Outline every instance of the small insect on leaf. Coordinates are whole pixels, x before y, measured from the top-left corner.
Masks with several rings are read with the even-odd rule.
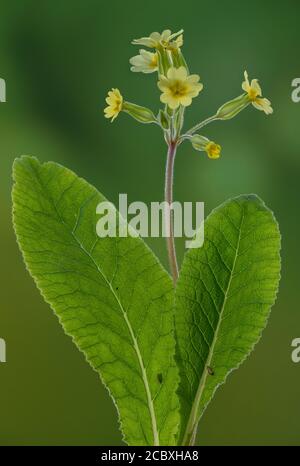
[[[161,373],[160,372],[157,376],[157,378],[160,384],[162,384],[163,380],[163,377]]]
[[[209,366],[207,366],[207,371],[209,375],[214,375],[214,370]]]

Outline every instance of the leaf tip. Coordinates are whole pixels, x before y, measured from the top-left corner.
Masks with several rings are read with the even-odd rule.
[[[22,155],[22,156],[15,158],[12,168],[13,178],[14,181],[16,181],[16,177],[19,171],[29,166],[35,166],[40,165],[39,161],[36,157],[27,155]]]

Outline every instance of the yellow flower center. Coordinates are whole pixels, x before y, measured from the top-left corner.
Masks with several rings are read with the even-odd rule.
[[[122,107],[122,100],[116,97],[115,96],[115,100],[114,104],[113,109],[115,112],[120,112]]]
[[[174,81],[170,87],[170,89],[169,87],[171,93],[175,98],[179,98],[186,95],[188,89],[186,84],[181,81]]]
[[[258,91],[251,87],[250,88],[248,92],[248,96],[251,101],[255,101],[259,94]]]

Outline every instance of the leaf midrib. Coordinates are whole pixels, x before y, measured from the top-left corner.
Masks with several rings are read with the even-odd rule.
[[[142,378],[146,393],[147,401],[151,422],[153,437],[153,446],[159,446],[159,436],[155,411],[146,369],[143,360],[141,352],[131,324],[126,312],[118,296],[112,286],[111,283],[90,254],[84,247],[74,233],[75,230],[70,230],[68,224],[63,220],[51,195],[45,187],[37,171],[31,166],[44,192],[46,192],[48,199],[51,203],[58,217],[60,222],[64,225],[68,232],[74,239],[80,248],[88,257],[93,263],[97,270],[108,286],[119,306],[127,326],[128,330],[133,342],[133,346],[136,353],[139,365],[141,370]],[[77,223],[77,218],[75,224]]]
[[[235,255],[231,270],[230,275],[227,286],[225,292],[221,310],[219,314],[219,318],[217,326],[215,331],[213,340],[207,357],[203,368],[203,372],[200,379],[199,384],[195,398],[187,425],[184,435],[183,440],[183,445],[193,445],[195,440],[199,420],[198,413],[199,407],[206,382],[208,374],[207,368],[210,364],[214,352],[214,348],[216,343],[224,312],[228,296],[228,291],[229,291],[234,274],[233,272],[235,268],[237,258],[240,245],[242,228],[244,219],[244,207],[242,207],[242,215],[239,228],[239,234],[237,242],[235,249]]]

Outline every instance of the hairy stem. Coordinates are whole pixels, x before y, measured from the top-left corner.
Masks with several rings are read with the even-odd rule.
[[[211,117],[210,117],[203,121],[199,123],[190,129],[186,134],[187,136],[191,136],[193,134],[198,130],[202,128],[208,124],[214,121],[218,120],[218,119],[215,115]]]
[[[174,283],[175,285],[178,278],[178,268],[176,254],[174,235],[173,214],[172,206],[173,200],[173,189],[174,167],[175,155],[176,157],[177,142],[170,142],[168,150],[166,167],[165,182],[165,200],[166,204],[165,213],[165,231],[167,243],[167,247],[170,269]]]

